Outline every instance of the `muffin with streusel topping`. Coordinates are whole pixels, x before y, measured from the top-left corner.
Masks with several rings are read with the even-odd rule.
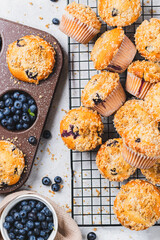
[[[12,143],[8,141],[4,140],[0,140],[0,187],[2,187],[5,185],[13,185],[17,183],[20,179],[20,178],[25,166],[25,162],[23,153]]]
[[[94,46],[91,53],[91,59],[94,63],[94,67],[98,70],[109,70],[109,71],[121,73],[125,71],[130,63],[131,63],[136,53],[136,49],[134,45],[130,40],[124,33],[123,29],[119,28],[116,28],[105,32],[99,37]]]
[[[153,184],[158,184],[159,186],[160,182],[160,158],[151,168],[147,169],[141,169],[142,174],[147,178],[147,180]]]
[[[121,182],[128,178],[135,172],[136,168],[135,168],[130,165],[124,160],[122,156],[122,152],[123,140],[120,138],[115,138],[117,139],[112,139],[108,140],[105,144],[101,145],[96,157],[96,163],[98,167],[99,170],[103,176],[111,181],[116,181]]]
[[[98,0],[98,8],[99,14],[103,21],[104,21],[110,26],[115,26],[122,27],[130,25],[136,21],[138,21],[137,20],[141,14],[141,7],[140,0],[131,0],[133,1],[127,0]]]
[[[62,14],[62,19],[60,25],[60,30],[66,34],[67,35],[79,42],[85,44],[87,43],[95,36],[100,32],[101,24],[101,23],[97,17],[95,12],[88,6],[74,2],[73,2],[68,5],[67,6],[63,15]]]
[[[117,217],[119,221],[123,226],[132,230],[134,230],[138,231],[146,229],[154,225],[156,222],[160,217],[160,192],[158,188],[150,183],[146,181],[136,179],[138,180],[133,180],[122,186],[114,202],[114,212]]]
[[[80,107],[80,108],[70,110],[64,117],[60,124],[60,131],[62,139],[67,147],[70,149],[80,151],[87,151],[91,150],[95,148],[102,143],[102,139],[101,136],[103,132],[104,127],[100,116],[97,112],[90,109],[88,109],[84,107]]]
[[[134,62],[128,67],[126,85],[126,90],[133,95],[139,98],[144,99],[144,98],[151,86],[155,83],[160,81],[160,65],[157,63],[156,63],[149,61],[144,61],[146,60],[140,61],[139,60]]]
[[[151,87],[147,94],[145,98],[146,106],[146,107],[148,111],[156,121],[160,122],[160,82],[156,84]]]
[[[46,79],[51,73],[55,64],[55,51],[51,44],[47,42],[43,39],[38,36],[35,36],[31,35],[29,36],[25,36],[12,43],[8,46],[7,53],[7,59],[8,67],[13,76],[20,80],[27,82],[32,83],[38,84],[40,80]]]
[[[144,20],[138,28],[137,28],[135,36],[135,40],[137,49],[142,56],[149,60],[156,62],[156,61],[160,61],[160,19],[151,18],[150,20]]]
[[[92,108],[93,109],[98,111],[101,115],[105,116],[109,116],[119,109],[120,106],[125,102],[126,98],[125,93],[123,89],[119,80],[119,76],[118,73],[114,73],[105,71],[103,71],[99,74],[94,75],[91,79],[87,84],[82,92],[81,101],[83,105],[83,106]]]

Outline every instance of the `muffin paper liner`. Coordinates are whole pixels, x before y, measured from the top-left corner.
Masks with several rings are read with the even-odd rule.
[[[101,104],[100,102],[99,104],[94,106],[93,109],[95,110],[103,116],[105,116],[106,117],[111,115],[116,111],[122,106],[126,99],[126,96],[123,88],[120,82],[119,83],[118,85]]]
[[[95,36],[101,31],[97,29],[87,25],[88,24],[83,23],[79,20],[74,17],[66,11],[65,12],[62,16],[62,19],[59,28],[62,32],[74,39],[78,42],[85,44],[86,44]]]
[[[130,64],[134,58],[136,54],[136,50],[137,51],[135,46],[127,36],[125,35],[121,45],[119,49],[115,55],[112,59],[107,68],[106,69],[110,71],[115,72],[121,73],[125,71]]]
[[[144,98],[146,95],[148,91],[153,84],[154,83],[147,82],[133,74],[134,73],[127,72],[126,89],[126,91],[135,96],[141,99],[145,99]]]
[[[158,159],[160,159],[160,155],[159,157],[149,157],[141,153],[139,153],[135,151],[134,151],[125,144],[123,145],[122,154],[123,158],[132,166],[143,169],[148,169],[153,166]]]

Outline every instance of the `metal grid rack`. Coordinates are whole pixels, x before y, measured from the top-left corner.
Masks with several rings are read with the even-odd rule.
[[[120,226],[120,225],[113,212],[112,205],[113,207],[114,200],[122,184],[126,184],[127,180],[122,183],[114,182],[110,182],[101,176],[96,166],[95,159],[98,148],[96,150],[89,152],[83,152],[71,151],[72,185],[72,217],[75,219],[79,226]],[[94,68],[92,61],[90,61],[90,53],[94,45],[94,41],[90,42],[86,45],[80,44],[68,37],[68,49],[69,71],[69,85],[70,105],[70,109],[76,108],[81,105],[81,92],[86,84],[97,71]],[[126,35],[134,42],[134,34],[138,25],[145,19],[149,19],[153,17],[160,18],[160,5],[159,0],[142,0],[142,14],[138,21],[130,26],[126,27],[125,30]],[[104,142],[110,138],[118,137],[113,125],[113,115],[107,118],[103,118],[105,128],[103,140]],[[97,4],[97,0],[77,0],[78,3],[88,5],[98,13]],[[145,178],[141,174],[140,170],[137,171],[130,179]],[[121,74],[121,80],[123,86],[125,82],[126,73]],[[103,23],[101,33],[107,30],[107,24]],[[136,54],[136,59],[141,59],[140,55]],[[72,0],[68,0],[68,4],[72,2]],[[160,225],[159,221],[156,225]]]

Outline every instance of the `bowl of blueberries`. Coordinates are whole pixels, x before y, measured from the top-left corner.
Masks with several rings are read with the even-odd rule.
[[[0,223],[1,232],[3,239],[8,240],[13,240],[11,239],[18,240],[54,240],[56,236],[58,228],[58,221],[56,213],[53,207],[47,200],[42,197],[35,194],[29,194],[27,195],[22,195],[18,197],[9,203],[2,213]]]

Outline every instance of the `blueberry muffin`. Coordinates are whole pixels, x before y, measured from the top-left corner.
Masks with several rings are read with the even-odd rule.
[[[62,139],[67,147],[70,149],[80,151],[87,151],[91,150],[95,148],[102,143],[102,139],[101,136],[103,132],[103,128],[104,128],[100,115],[95,111],[82,107],[79,108],[70,110],[64,117],[60,124],[60,131]]]
[[[154,61],[160,61],[160,19],[151,18],[150,20],[144,20],[141,25],[137,28],[135,36],[135,40],[137,49],[142,56],[149,60]]]
[[[160,182],[160,158],[151,168],[147,169],[141,169],[142,174],[147,178],[147,180],[153,184],[158,184],[159,186]]]
[[[11,142],[5,141],[0,140],[0,187],[2,187],[5,185],[12,185],[16,184],[19,180],[25,166],[25,162],[23,153],[13,144]]]
[[[136,179],[138,180],[133,180],[122,186],[120,191],[117,196],[114,202],[114,212],[117,217],[119,221],[123,226],[132,230],[134,230],[138,231],[146,229],[154,225],[156,222],[160,217],[160,193],[159,189],[150,183],[146,181],[140,180]]]
[[[147,94],[145,98],[146,105],[148,112],[152,115],[153,119],[160,122],[160,82],[156,84],[151,87]]]
[[[98,167],[99,170],[103,176],[111,181],[116,181],[121,182],[129,178],[135,171],[137,169],[131,166],[123,159],[121,150],[122,152],[123,140],[120,138],[116,138],[118,139],[112,139],[108,140],[105,144],[101,145],[96,157],[96,163]]]
[[[46,79],[50,74],[52,71],[55,64],[55,52],[53,47],[47,42],[38,36],[35,36],[31,35],[29,36],[25,36],[12,43],[8,46],[7,55],[7,61],[10,72],[18,79],[26,82],[38,84],[40,80]]]
[[[114,73],[105,71],[103,71],[99,74],[94,75],[91,79],[87,84],[82,92],[81,100],[82,104],[86,107],[89,107],[95,110],[103,116],[109,116],[119,109],[120,106],[125,102],[126,98],[125,93],[123,89],[119,80],[119,76],[118,73]]]
[[[133,1],[127,0],[99,0],[98,3],[98,9],[100,17],[110,26],[117,26],[122,27],[130,25],[136,21],[138,21],[137,20],[141,14],[141,7],[140,0],[131,0]]]
[[[63,16],[62,14],[62,19],[60,25],[60,30],[66,34],[67,35],[79,42],[85,44],[89,42],[92,38],[100,32],[101,24],[101,23],[97,17],[95,12],[88,6],[74,2],[73,2],[66,6]]]
[[[131,63],[136,53],[136,49],[134,45],[130,40],[124,33],[123,29],[119,28],[116,28],[105,32],[99,37],[94,46],[91,53],[91,59],[94,63],[94,67],[98,70],[107,70],[120,73],[125,71],[130,63]]]

